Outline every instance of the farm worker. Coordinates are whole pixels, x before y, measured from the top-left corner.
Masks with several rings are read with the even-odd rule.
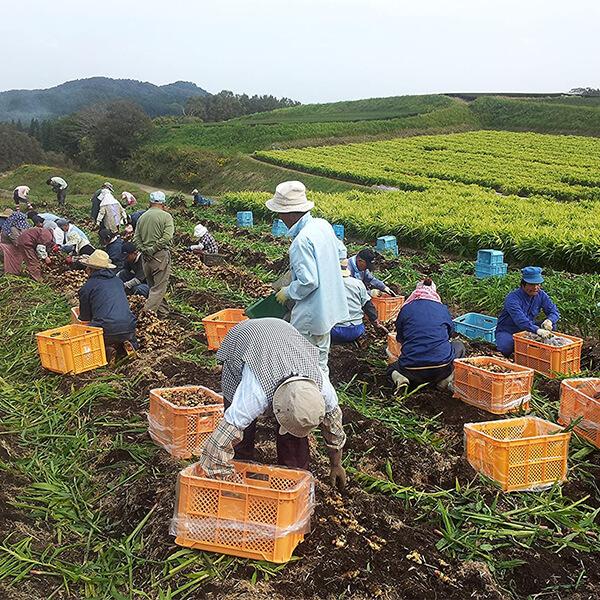
[[[345,258],[345,248],[336,236],[330,223],[323,219],[312,217],[310,211],[315,204],[307,199],[305,186],[299,181],[287,181],[278,185],[274,196],[266,202],[266,206],[278,215],[288,228],[287,236],[292,238],[289,253],[291,276],[291,283],[281,288],[276,295],[277,300],[283,305],[289,300],[295,302],[291,311],[291,324],[314,345],[319,349],[319,364],[325,375],[329,372],[327,364],[330,346],[330,331],[336,324],[348,321],[349,315],[345,288],[342,278],[339,262],[340,258]]]
[[[122,257],[123,253],[122,247],[124,242],[120,236],[106,229],[102,229],[98,232],[100,243],[109,257],[111,262],[115,265],[116,272],[123,268],[123,261]]]
[[[146,212],[145,208],[144,210],[140,210],[133,212],[130,216],[129,221],[135,231],[139,218]]]
[[[121,195],[121,198],[124,203],[128,206],[134,206],[137,202],[137,200],[133,194],[127,191],[123,191]]]
[[[116,234],[119,230],[120,226],[127,223],[128,217],[123,207],[109,189],[104,189],[99,196],[100,203],[100,207],[96,221],[97,226],[103,228],[107,229]]]
[[[212,203],[210,199],[204,197],[199,193],[198,189],[194,189],[191,193],[193,197],[194,203],[194,205],[199,206],[210,206]]]
[[[345,343],[355,341],[365,333],[365,326],[363,320],[363,312],[379,331],[383,332],[387,335],[388,331],[378,322],[377,313],[365,286],[357,279],[352,277],[348,268],[348,260],[344,258],[341,262],[343,280],[346,291],[346,295],[350,317],[348,321],[336,325],[331,331],[331,340],[335,343]]]
[[[174,234],[174,224],[172,216],[166,211],[166,197],[163,191],[155,191],[150,194],[150,208],[140,216],[135,229],[134,244],[142,253],[144,270],[147,282],[150,288],[149,295],[144,307],[144,311],[154,311],[160,316],[166,316],[169,311],[165,296],[171,271],[171,257],[169,249],[172,243]]]
[[[0,214],[0,231],[1,229],[3,224],[5,223],[6,219],[12,215],[14,211],[10,208],[5,208]]]
[[[54,240],[51,231],[42,227],[43,220],[38,217],[35,221],[35,226],[22,231],[14,244],[1,244],[4,256],[4,272],[8,274],[20,275],[22,263],[25,262],[29,275],[36,281],[40,282],[43,280],[40,263],[40,256],[49,263],[48,252],[54,247]]]
[[[78,228],[71,224],[69,220],[60,218],[56,222],[56,226],[64,233],[64,243],[60,245],[62,251],[69,254],[84,255],[89,255],[93,253],[95,249],[91,245],[89,240],[85,234]]]
[[[56,176],[50,178],[46,181],[47,185],[50,185],[57,196],[57,202],[62,208],[65,204],[67,194],[67,190],[68,184],[63,178]]]
[[[122,254],[123,268],[116,275],[123,281],[125,289],[127,295],[141,295],[148,299],[149,291],[149,287],[146,282],[146,277],[144,272],[142,255],[131,241],[122,243]]]
[[[449,340],[455,331],[451,315],[438,294],[434,283],[429,277],[420,282],[401,308],[396,321],[396,339],[402,346],[398,361],[389,367],[387,373],[396,386],[396,391],[409,384],[419,385],[426,383],[436,384],[439,389],[451,388],[453,379],[453,360],[465,356],[465,348],[461,340]]]
[[[90,326],[101,327],[103,331],[104,342],[107,349],[107,356],[123,348],[129,355],[137,345],[137,341],[135,336],[136,324],[136,319],[130,309],[122,282],[115,274],[115,265],[111,263],[108,254],[101,250],[95,250],[92,254],[81,258],[80,262],[85,265],[88,279],[78,292],[80,312],[79,316],[80,320],[89,322]],[[109,351],[109,347],[114,348]]]
[[[496,330],[496,342],[497,348],[504,356],[508,357],[514,353],[514,347],[513,334],[524,331],[534,333],[543,338],[550,337],[560,317],[559,311],[547,293],[542,290],[541,284],[543,283],[542,268],[529,265],[521,270],[522,276],[520,287],[510,292],[505,299],[504,307],[498,318]],[[541,311],[545,316],[544,321],[536,320]]]
[[[19,236],[22,232],[30,227],[27,221],[27,215],[19,210],[15,210],[5,220],[0,230],[1,236],[1,242],[7,244],[15,244]]]
[[[95,191],[91,199],[91,210],[90,214],[92,219],[94,222],[97,220],[100,209],[100,197],[104,190],[114,191],[113,185],[109,182],[103,182],[102,187]]]
[[[20,185],[15,188],[13,192],[13,200],[18,208],[22,202],[29,207],[30,205],[29,198],[30,188],[24,185]]]
[[[386,293],[390,295],[395,295],[393,291],[383,282],[378,279],[372,274],[370,270],[376,257],[376,255],[373,250],[367,248],[362,250],[356,255],[350,258],[348,262],[348,268],[352,277],[361,280],[364,284],[367,290],[374,290]],[[374,296],[379,294],[370,294]]]
[[[59,246],[63,245],[65,241],[65,234],[62,229],[58,227],[55,221],[47,219],[43,220],[43,227],[50,230],[52,232],[55,244]]]
[[[197,224],[194,229],[194,237],[198,240],[196,244],[190,246],[190,250],[196,252],[200,252],[204,254],[218,254],[219,249],[215,238],[210,234],[205,226],[201,224]]]
[[[319,366],[319,352],[293,327],[282,319],[262,318],[240,322],[227,333],[216,355],[217,360],[223,364],[222,377],[222,390],[225,407],[224,417],[203,446],[199,464],[208,476],[216,478],[229,478],[235,473],[230,461],[234,458],[241,460],[254,460],[254,450],[256,422],[261,415],[268,414],[274,415],[276,422],[276,442],[278,464],[292,468],[308,469],[310,456],[308,434],[319,426],[326,444],[330,461],[330,484],[343,488],[346,482],[346,475],[342,465],[342,449],[346,440],[336,393],[327,376]]]

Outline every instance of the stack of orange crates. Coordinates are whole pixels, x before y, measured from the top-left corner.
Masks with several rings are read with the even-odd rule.
[[[474,469],[496,481],[504,491],[535,491],[545,489],[566,479],[568,450],[571,432],[564,432],[562,427],[539,418],[527,416],[526,417],[465,424],[464,428],[467,459]]]
[[[579,434],[600,449],[600,378],[581,378],[579,379],[566,379],[561,382],[561,387],[559,415],[559,423],[568,426],[572,421],[581,417],[581,421],[573,429]]]
[[[205,329],[209,350],[218,350],[223,340],[229,331],[238,323],[248,319],[243,309],[225,309],[206,317],[202,321]]]
[[[281,563],[287,562],[298,544],[310,529],[310,519],[314,509],[314,479],[308,471],[233,461],[238,482],[206,478],[197,464],[191,465],[181,471],[178,478],[175,511],[171,526],[171,534],[176,536],[176,543],[182,546],[253,559]]]
[[[509,361],[491,357],[475,357],[466,359],[458,359],[454,361],[454,397],[493,414],[504,414],[511,411],[529,408],[534,371],[530,368],[517,365]],[[494,373],[482,367],[488,364],[496,365],[511,370],[507,373]]]
[[[162,388],[150,390],[150,408],[148,416],[149,428],[149,433],[154,442],[162,447],[175,457],[187,459],[200,454],[201,447],[223,417],[224,410],[223,403],[223,397],[212,390],[202,386],[182,386],[178,388]],[[196,391],[214,398],[214,404],[198,406],[179,406],[172,403],[163,397],[164,393],[178,390]]]
[[[526,332],[521,332],[513,335],[514,343],[514,359],[517,364],[528,367],[553,379],[558,375],[573,375],[580,372],[581,354],[583,343],[581,338],[560,333],[554,335],[571,340],[570,344],[559,347],[529,339]]]

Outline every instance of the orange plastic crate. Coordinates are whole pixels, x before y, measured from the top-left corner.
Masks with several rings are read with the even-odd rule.
[[[178,479],[174,517],[171,523],[171,534],[176,536],[176,543],[183,546],[242,557],[281,563],[287,562],[298,544],[310,528],[310,519],[314,509],[314,481],[310,472],[243,462],[233,462],[235,469],[242,481],[238,483],[206,478],[197,464],[191,465],[180,472]]]
[[[513,335],[515,346],[514,359],[517,364],[531,368],[538,372],[554,379],[558,374],[566,375],[580,373],[581,354],[583,339],[556,332],[558,336],[571,340],[573,343],[562,347],[558,347],[525,338],[526,332],[521,332]]]
[[[572,420],[583,417],[573,429],[600,449],[600,378],[583,378],[579,379],[566,379],[561,382],[561,393],[559,413],[559,423],[568,426]]]
[[[458,359],[454,361],[454,397],[459,399],[466,403],[477,407],[494,414],[502,414],[522,408],[528,410],[534,375],[534,371],[530,368],[517,365],[509,361],[491,357],[476,357],[465,359]],[[494,373],[480,367],[489,363],[510,369],[511,373]]]
[[[39,355],[43,367],[51,371],[63,374],[77,374],[103,366],[107,364],[102,328],[85,325],[71,324],[36,334]]]
[[[202,386],[183,386],[176,388],[162,388],[150,390],[150,408],[148,416],[149,428],[149,433],[154,442],[162,447],[175,457],[186,459],[200,454],[201,447],[223,417],[224,410],[223,403],[223,397],[212,390]],[[177,389],[183,389],[201,392],[214,398],[214,404],[201,406],[188,407],[175,405],[164,398],[163,394]]]
[[[389,332],[387,338],[387,347],[386,352],[388,365],[397,361],[400,355],[401,351],[401,344],[396,339],[396,332]]]
[[[380,296],[371,298],[372,301],[377,311],[378,320],[382,322],[386,322],[396,318],[405,300],[404,296],[392,296],[382,293]]]
[[[224,338],[230,329],[238,323],[248,319],[243,309],[224,309],[207,317],[202,320],[205,330],[207,338],[209,350],[218,350]]]
[[[547,488],[566,479],[568,448],[571,434],[563,432],[561,426],[535,417],[526,417],[467,424],[464,425],[466,454],[467,459],[474,469],[496,481],[504,491],[534,491]]]

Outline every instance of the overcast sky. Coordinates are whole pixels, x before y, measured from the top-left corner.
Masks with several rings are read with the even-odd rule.
[[[0,89],[50,87],[68,80],[101,75],[118,78],[131,78],[161,84],[179,80],[192,81],[213,93],[227,88],[236,92],[269,93],[309,102],[447,91],[486,91],[539,92],[566,91],[575,86],[600,87],[600,0],[117,0],[2,0],[0,27]]]

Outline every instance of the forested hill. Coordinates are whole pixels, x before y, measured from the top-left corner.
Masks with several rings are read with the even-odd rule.
[[[13,90],[0,92],[0,121],[20,121],[24,124],[28,124],[32,118],[43,120],[68,115],[92,104],[119,99],[128,99],[140,104],[150,116],[181,114],[186,101],[191,97],[209,95],[206,91],[193,83],[180,81],[161,86],[129,79],[114,79],[102,77],[96,77],[67,82],[49,89],[33,90]]]

